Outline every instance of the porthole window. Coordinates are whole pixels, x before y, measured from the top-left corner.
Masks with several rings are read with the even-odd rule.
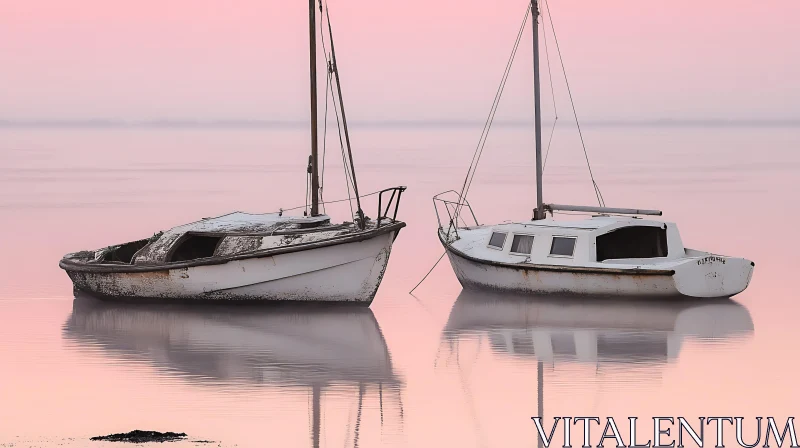
[[[491,247],[498,249],[502,249],[504,245],[507,233],[497,232],[493,232],[488,245]]]
[[[514,253],[530,255],[532,247],[534,240],[534,236],[528,235],[514,235],[510,251]]]
[[[551,248],[550,255],[568,257],[573,257],[576,239],[575,237],[553,237]]]

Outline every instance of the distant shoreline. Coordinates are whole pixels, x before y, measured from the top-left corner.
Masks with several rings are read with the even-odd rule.
[[[39,129],[43,128],[60,129],[270,129],[274,130],[307,128],[309,124],[305,121],[237,120],[64,120],[0,120],[0,129]],[[588,120],[580,122],[583,127],[695,127],[702,128],[711,127],[720,128],[787,128],[800,127],[800,120],[728,120],[724,119],[692,120],[662,119],[658,120]],[[485,123],[480,121],[436,120],[388,120],[386,121],[353,121],[350,127],[359,128],[425,128],[429,129],[446,128],[481,128]],[[507,127],[532,128],[534,123],[525,121],[495,121],[493,127]],[[559,121],[559,127],[573,127],[575,122]],[[552,122],[542,124],[552,125]],[[335,126],[335,122],[329,124]]]

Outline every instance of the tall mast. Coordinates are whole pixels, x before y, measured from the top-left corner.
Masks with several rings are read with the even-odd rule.
[[[544,219],[546,216],[543,206],[542,177],[542,150],[541,129],[540,80],[539,57],[539,42],[538,21],[539,15],[538,0],[531,0],[533,37],[534,86],[535,114],[535,135],[536,159],[537,204],[533,219],[535,220]]]
[[[311,197],[312,201],[311,210],[311,216],[315,216],[319,215],[319,187],[318,164],[318,125],[317,121],[318,117],[317,84],[316,38],[315,15],[315,0],[309,0],[309,26],[310,70],[310,90],[311,112],[311,152],[309,164],[311,179]]]

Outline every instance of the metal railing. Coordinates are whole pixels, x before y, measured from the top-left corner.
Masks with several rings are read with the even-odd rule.
[[[466,198],[462,198],[460,194],[454,190],[449,190],[438,194],[433,197],[433,202],[439,227],[439,230],[443,230],[442,215],[439,211],[442,205],[447,213],[447,235],[448,240],[452,231],[457,239],[459,238],[458,234],[459,222],[461,222],[461,227],[469,227],[470,225],[464,218],[464,209],[469,210],[469,216],[476,227],[479,225],[478,221],[471,206]],[[455,200],[446,199],[441,197],[448,194],[452,195]]]
[[[392,221],[396,221],[397,214],[402,193],[408,188],[404,186],[399,186],[385,189],[378,192],[378,212],[376,224],[376,228],[379,228],[383,219],[391,219]],[[384,209],[383,205],[383,195],[391,191],[392,193]],[[391,217],[389,217],[389,212],[392,207],[394,204],[394,209]]]

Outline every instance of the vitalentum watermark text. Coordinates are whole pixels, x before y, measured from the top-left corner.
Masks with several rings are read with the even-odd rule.
[[[793,417],[782,420],[771,417],[702,417],[689,419],[682,417],[654,417],[650,419],[640,419],[636,417],[628,417],[627,422],[622,423],[622,428],[627,430],[626,434],[622,431],[613,417],[554,417],[552,425],[546,431],[541,417],[532,417],[540,440],[545,448],[559,446],[563,448],[573,448],[572,437],[582,437],[582,448],[596,448],[609,447],[614,445],[618,448],[662,448],[709,447],[720,448],[737,445],[743,448],[760,448],[782,447],[799,448]]]

